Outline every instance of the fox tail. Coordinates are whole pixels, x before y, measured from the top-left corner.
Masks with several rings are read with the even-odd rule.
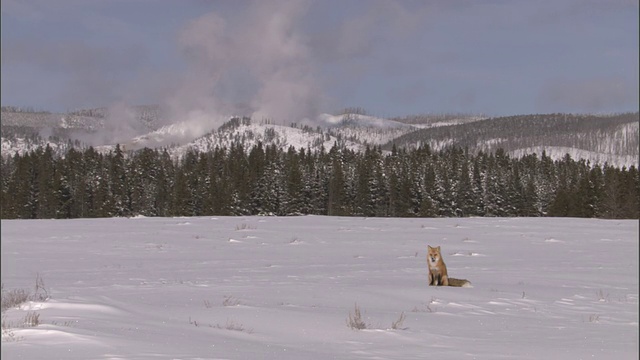
[[[473,287],[469,281],[465,279],[448,278],[449,286],[458,287]]]

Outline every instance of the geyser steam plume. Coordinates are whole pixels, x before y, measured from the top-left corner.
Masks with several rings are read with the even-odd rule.
[[[270,118],[280,122],[297,121],[315,116],[317,104],[323,99],[315,78],[312,58],[307,39],[300,29],[300,21],[311,6],[307,1],[283,1],[255,1],[235,16],[225,17],[215,12],[205,14],[191,21],[179,34],[179,45],[187,60],[187,70],[182,82],[166,102],[173,121],[186,121],[196,136],[220,124],[232,115],[248,115],[255,119]]]

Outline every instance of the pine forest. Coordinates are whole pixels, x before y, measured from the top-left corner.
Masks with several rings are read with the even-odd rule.
[[[3,157],[1,165],[1,218],[7,219],[79,218],[151,216],[316,215],[382,217],[535,217],[639,218],[640,180],[636,166],[618,168],[607,165],[593,165],[584,160],[574,160],[568,155],[561,160],[553,160],[544,153],[512,158],[503,150],[473,153],[461,147],[452,147],[433,152],[427,145],[411,149],[393,147],[388,153],[377,146],[358,152],[336,145],[329,150],[285,149],[259,143],[247,151],[240,143],[204,152],[191,150],[179,159],[173,158],[166,150],[145,148],[126,152],[119,146],[107,153],[100,153],[91,147],[80,150],[71,148],[60,157],[49,146],[26,153]]]

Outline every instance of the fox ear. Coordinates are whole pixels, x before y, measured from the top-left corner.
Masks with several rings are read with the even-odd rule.
[[[428,249],[434,249],[429,245],[428,245]]]
[[[440,251],[440,247],[439,245],[436,249],[439,251]]]

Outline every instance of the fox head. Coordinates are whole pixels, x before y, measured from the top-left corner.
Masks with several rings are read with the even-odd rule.
[[[427,255],[429,262],[433,263],[433,264],[437,263],[440,259],[441,257],[440,246],[434,247],[428,246],[428,255]]]

